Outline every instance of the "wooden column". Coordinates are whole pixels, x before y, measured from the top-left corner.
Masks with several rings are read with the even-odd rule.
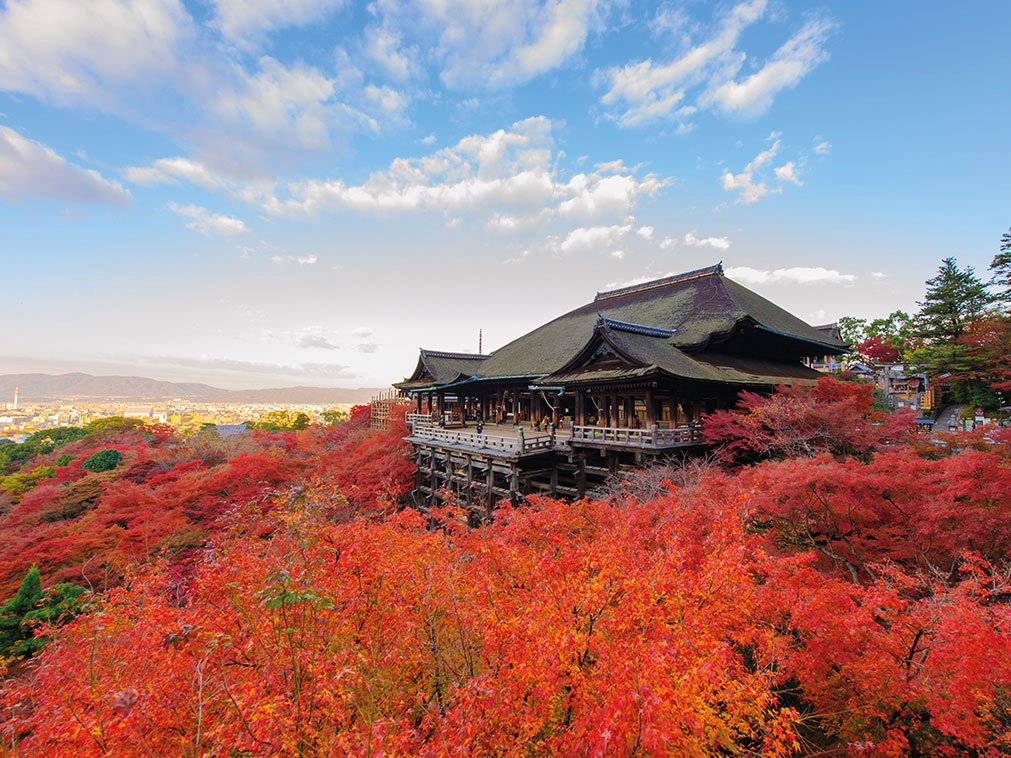
[[[652,427],[657,422],[656,403],[655,393],[652,387],[647,389],[645,402],[646,404],[646,416],[647,414],[646,427]]]
[[[586,425],[584,406],[584,390],[578,388],[575,390],[574,409],[574,424],[581,426]]]
[[[472,504],[473,484],[472,461],[472,457],[469,453],[466,457],[466,483],[465,500],[468,504]]]

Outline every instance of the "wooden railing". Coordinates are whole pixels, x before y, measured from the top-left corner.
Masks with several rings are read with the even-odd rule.
[[[410,412],[406,414],[405,420],[407,425],[413,429],[416,425],[425,425],[436,424],[437,422],[432,413],[426,413]]]
[[[431,424],[417,423],[412,428],[412,437],[442,444],[459,445],[473,448],[494,450],[519,455],[534,453],[554,449],[556,442],[553,434],[541,434],[527,435],[523,429],[519,428],[516,435],[499,435],[441,428]]]
[[[681,427],[670,429],[660,429],[655,426],[649,429],[640,429],[590,426],[573,426],[571,442],[587,442],[606,445],[653,448],[674,447],[698,444],[702,442],[701,432],[693,427]]]

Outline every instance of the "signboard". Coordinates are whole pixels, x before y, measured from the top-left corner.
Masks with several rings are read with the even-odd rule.
[[[985,421],[985,417],[984,412],[982,408],[976,408],[975,413],[975,421],[977,425],[982,425]]]

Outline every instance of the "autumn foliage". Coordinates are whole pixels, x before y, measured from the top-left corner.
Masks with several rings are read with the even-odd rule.
[[[1011,455],[1000,437],[905,441],[898,420],[875,416],[857,384],[834,382],[785,392],[763,404],[753,398],[707,431],[726,435],[730,422],[743,431],[749,465],[696,465],[638,501],[629,494],[572,503],[534,497],[515,507],[502,503],[492,523],[473,530],[454,502],[424,515],[403,505],[410,467],[398,435],[368,432],[362,410],[340,425],[279,435],[256,433],[253,449],[214,459],[215,441],[198,457],[101,483],[103,493],[131,486],[116,502],[137,501],[149,512],[162,498],[142,491],[168,487],[174,512],[205,539],[186,554],[140,550],[122,578],[67,625],[37,630],[54,641],[4,687],[6,745],[21,755],[680,756],[999,756],[1011,753],[1011,502]],[[143,460],[138,448],[125,452],[121,468],[183,454],[153,445]],[[855,429],[821,414],[813,395],[862,421]],[[205,476],[222,486],[209,495]],[[107,505],[101,494],[88,514]]]

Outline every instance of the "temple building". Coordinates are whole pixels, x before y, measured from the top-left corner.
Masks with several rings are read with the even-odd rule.
[[[426,500],[449,493],[475,504],[536,491],[575,497],[585,494],[587,482],[681,448],[698,447],[702,441],[696,426],[703,414],[734,405],[741,390],[768,392],[780,384],[815,380],[820,374],[804,363],[844,353],[848,348],[837,336],[820,331],[725,276],[719,265],[597,294],[591,302],[553,320],[488,355],[444,352],[422,349],[414,372],[395,387],[414,401],[410,436],[419,468],[417,491]]]

